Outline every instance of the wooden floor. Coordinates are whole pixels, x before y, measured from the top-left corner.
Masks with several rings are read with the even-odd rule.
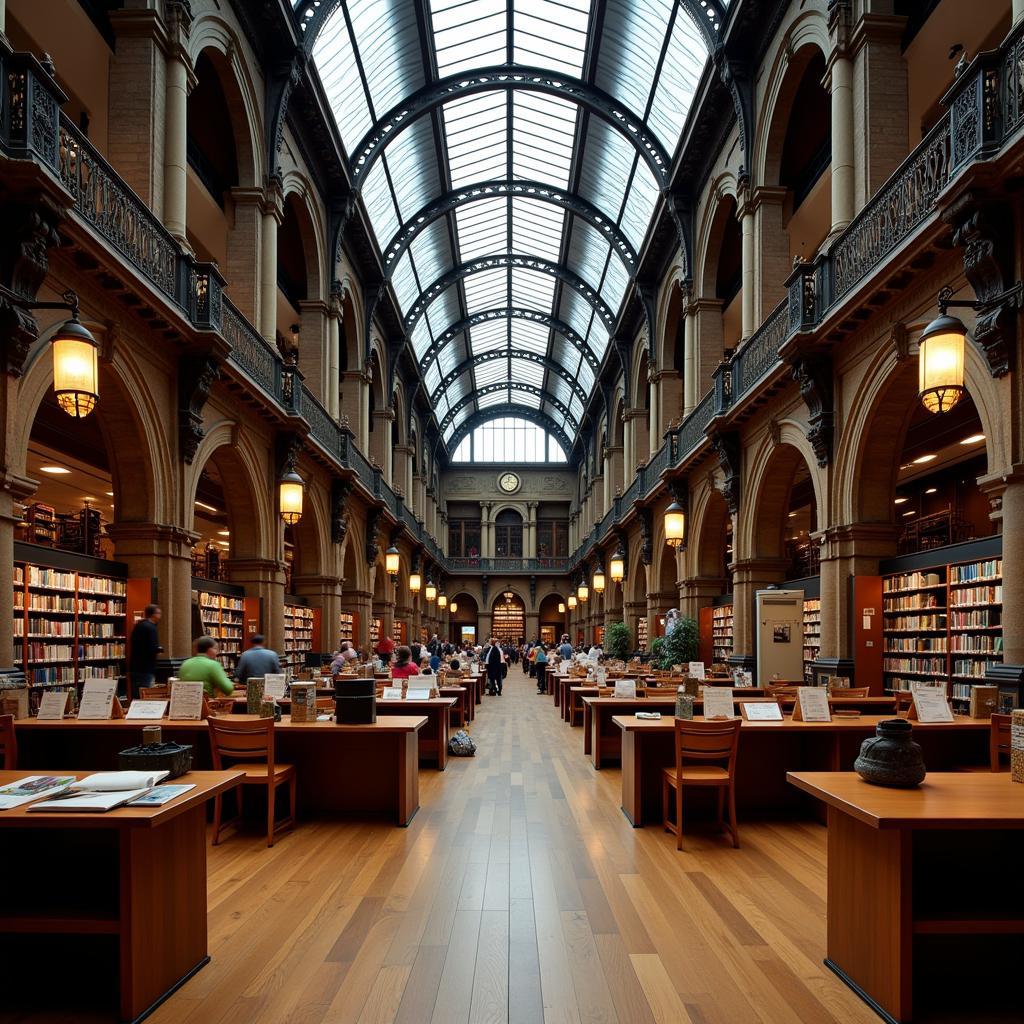
[[[721,1024],[862,1024],[879,1019],[822,966],[825,937],[825,829],[817,824],[741,824],[741,850],[711,832],[686,837],[686,852],[676,853],[673,837],[656,828],[633,830],[619,811],[619,773],[593,770],[582,754],[581,732],[567,725],[514,665],[502,698],[488,698],[472,729],[479,750],[476,759],[454,760],[445,773],[421,772],[422,809],[408,830],[375,823],[304,822],[269,851],[254,835],[230,836],[210,853],[209,895],[212,962],[149,1019],[155,1024],[318,1024],[322,1022],[403,1022],[407,1024],[614,1022]]]

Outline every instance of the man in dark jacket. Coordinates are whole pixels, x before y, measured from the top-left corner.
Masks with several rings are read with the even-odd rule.
[[[503,659],[501,650],[497,643],[496,638],[491,637],[483,658],[487,673],[487,689],[497,695],[502,695],[503,672]]]
[[[130,648],[129,671],[133,694],[137,694],[139,687],[151,687],[155,680],[155,668],[158,654],[162,651],[158,637],[157,625],[161,617],[161,608],[154,604],[148,604],[144,611],[144,617],[134,625],[130,638]]]

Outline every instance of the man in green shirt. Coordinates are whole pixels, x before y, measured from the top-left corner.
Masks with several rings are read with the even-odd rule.
[[[205,696],[210,697],[221,694],[229,697],[233,692],[233,685],[218,659],[219,650],[217,642],[213,637],[205,636],[198,639],[196,646],[197,654],[183,662],[178,673],[178,678],[183,681],[199,681],[203,683]]]

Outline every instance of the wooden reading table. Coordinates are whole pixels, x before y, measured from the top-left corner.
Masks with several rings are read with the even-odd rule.
[[[438,770],[444,771],[447,765],[449,732],[449,714],[459,701],[454,697],[443,696],[422,701],[418,700],[392,700],[378,699],[376,705],[378,720],[382,717],[398,716],[425,715],[428,722],[419,733],[419,759],[421,763],[425,761],[436,766]]]
[[[788,770],[823,770],[835,772],[851,768],[864,738],[874,735],[878,722],[891,719],[893,715],[863,715],[854,719],[835,719],[826,723],[795,721],[742,721],[737,764],[736,800],[740,813],[762,817],[783,814],[807,815],[809,806],[785,780]],[[661,770],[674,764],[674,718],[647,720],[629,716],[613,716],[613,722],[622,732],[622,811],[636,828],[648,821],[661,822]],[[989,721],[957,716],[953,723],[914,723],[913,739],[922,746],[926,765],[939,769],[988,764]],[[700,794],[691,799],[697,804]]]
[[[106,812],[30,812],[27,805],[0,812],[0,860],[7,866],[7,882],[0,914],[0,938],[5,960],[4,1002],[9,1009],[15,1001],[34,1011],[46,1006],[55,990],[68,1003],[70,1021],[79,1006],[109,985],[121,1021],[140,1021],[210,960],[207,947],[206,802],[240,783],[242,771],[193,771],[173,781],[197,787],[160,807],[125,807]],[[84,989],[63,986],[68,966],[87,956],[92,970]],[[87,775],[83,771],[21,770],[0,772],[0,785],[8,785],[30,774]],[[18,951],[31,935],[32,951],[19,960]]]
[[[1024,855],[1024,785],[1014,784],[1006,773],[929,773],[919,789],[895,789],[869,785],[854,773],[789,772],[787,778],[796,788],[826,803],[828,819],[827,965],[890,1023],[926,1019],[928,1009],[940,1006],[946,1020],[1021,1020],[1021,994],[1014,981],[1024,932],[1024,894],[1009,876]]]
[[[371,725],[338,725],[333,722],[292,723],[287,715],[275,727],[275,759],[296,766],[299,808],[303,814],[387,815],[403,827],[409,824],[418,809],[418,733],[428,722],[426,715],[386,716]],[[80,721],[72,719],[46,721],[30,718],[16,721],[20,765],[33,771],[62,760],[78,769],[105,770],[116,768],[118,751],[141,743],[143,726],[156,723],[134,720]],[[212,763],[207,722],[160,720],[165,737],[193,745],[193,766],[204,767]]]

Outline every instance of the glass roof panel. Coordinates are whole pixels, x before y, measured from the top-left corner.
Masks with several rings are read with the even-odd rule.
[[[610,216],[618,215],[635,161],[636,150],[622,135],[602,121],[591,118],[588,125],[586,143],[583,152],[579,189],[581,195]],[[643,235],[638,239],[628,236],[635,249],[639,248],[643,240]],[[647,174],[653,176],[644,164]]]
[[[650,175],[645,173],[646,167],[641,164],[637,168],[621,219],[622,231],[637,245],[641,244],[647,231],[659,196],[659,192]]]
[[[507,247],[508,199],[503,197],[493,197],[459,207],[456,211],[456,220],[461,261],[466,262],[476,258],[505,251]]]
[[[374,120],[358,70],[351,38],[345,20],[343,10],[339,7],[331,16],[318,36],[313,47],[313,58],[323,84],[325,93],[347,151],[351,153],[361,138],[372,128]]]
[[[588,0],[514,0],[514,38],[513,49],[514,61],[519,64],[542,67],[579,77],[582,71],[587,36],[590,4]]]
[[[427,117],[421,117],[389,143],[385,150],[383,159],[391,175],[398,205],[403,221],[409,219],[429,200],[441,192],[440,176],[431,119]],[[379,238],[390,239],[390,235],[377,233]]]
[[[638,114],[644,115],[655,78],[663,44],[673,10],[678,0],[605,0],[604,22],[595,82]]]
[[[416,324],[413,329],[411,336],[412,345],[417,359],[422,359],[426,352],[430,347],[432,341],[429,326],[427,319],[423,316]]]
[[[548,383],[549,389],[554,396],[567,405],[571,400],[574,392],[571,386],[562,378],[556,374],[548,374]]]
[[[431,0],[430,9],[439,76],[443,77],[473,68],[503,64],[506,56],[506,0]]]
[[[687,10],[680,3],[676,14],[669,45],[652,101],[648,121],[650,127],[672,153],[677,144],[708,56],[707,46]]]
[[[362,195],[369,219],[378,239],[390,239],[399,228],[399,220],[390,187],[387,178],[385,160],[380,160],[371,169],[367,175],[363,186]]]
[[[468,371],[464,371],[449,384],[446,389],[446,393],[450,406],[454,406],[461,399],[467,395],[471,394],[473,390],[471,377]]]
[[[570,266],[582,277],[590,283],[601,281],[611,248],[604,236],[589,224],[578,219],[574,219],[568,251]],[[618,305],[612,297],[603,296],[613,307]]]
[[[603,358],[608,346],[610,339],[609,334],[600,319],[594,316],[589,330],[586,336],[588,346],[600,362]]]
[[[618,259],[609,253],[606,265],[604,280],[602,286],[602,294],[605,300],[616,310],[620,307],[628,285],[629,278],[623,263]]]
[[[409,250],[415,264],[416,271],[422,285],[426,285],[441,276],[452,264],[452,255],[446,220],[440,219],[428,225],[413,241]]]
[[[512,270],[511,305],[546,311],[550,311],[557,280],[553,276],[525,268],[517,267]]]
[[[508,333],[508,322],[504,319],[496,319],[473,327],[471,331],[471,341],[473,354],[478,354],[507,347]]]
[[[391,281],[400,306],[404,314],[414,302],[419,293],[420,289],[416,279],[410,255],[407,251],[397,262]]]
[[[517,197],[512,202],[512,245],[515,252],[540,256],[554,262],[558,261],[565,218],[564,210],[549,203]]]
[[[345,0],[360,58],[366,74],[372,103],[377,117],[383,114],[425,83],[415,4],[397,4],[390,0]]]
[[[544,366],[535,362],[522,359],[512,358],[510,366],[510,379],[518,383],[530,384],[540,388],[544,380]]]
[[[433,395],[439,386],[441,381],[441,375],[437,365],[436,361],[432,361],[424,372],[424,381],[428,394]]]
[[[474,373],[478,387],[484,387],[491,384],[495,384],[504,379],[508,379],[509,370],[507,360],[501,359],[494,359],[477,365],[474,369]]]
[[[576,372],[577,379],[583,388],[585,392],[589,393],[593,388],[595,381],[595,373],[586,361],[581,361]]]
[[[507,303],[507,270],[501,267],[484,270],[467,276],[463,281],[467,310],[470,314],[491,308],[504,307]]]
[[[513,388],[511,392],[513,404],[519,405],[535,409],[539,409],[542,401],[541,396],[537,394]],[[561,420],[556,421],[561,423]]]
[[[563,289],[559,305],[558,318],[570,325],[581,337],[585,338],[589,329],[592,313],[592,309],[584,298],[571,289]]]
[[[477,397],[476,402],[477,406],[481,409],[492,407],[505,404],[510,401],[509,390],[505,389],[488,393]]]
[[[553,338],[551,354],[553,360],[564,369],[574,374],[577,373],[581,359],[581,355],[577,347],[562,335],[556,333]],[[584,362],[584,366],[590,367]]]
[[[507,170],[506,96],[501,92],[488,92],[452,101],[442,108],[451,180],[454,188],[485,180],[505,179]]]
[[[515,92],[513,98],[512,164],[513,176],[519,179],[536,180],[563,188],[567,187],[573,152],[573,141],[578,108],[575,104],[545,94],[525,92]]]
[[[574,396],[569,405],[570,413],[577,422],[580,422],[583,412],[583,406],[578,396]]]
[[[461,318],[457,284],[446,289],[428,308],[424,317],[429,322],[431,333],[435,338],[439,336],[452,324]]]
[[[542,354],[548,352],[548,338],[550,331],[548,325],[527,320],[517,319],[511,321],[511,344],[513,349]]]

